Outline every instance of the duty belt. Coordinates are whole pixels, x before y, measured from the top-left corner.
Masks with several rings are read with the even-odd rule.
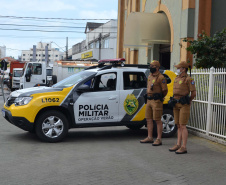
[[[153,96],[147,96],[147,99],[150,100],[154,99]]]
[[[161,93],[157,93],[153,94],[153,96],[147,96],[148,101],[149,100],[154,100],[152,99],[157,100],[163,101],[161,100],[163,100],[162,95]]]
[[[178,100],[173,97],[170,97],[170,99],[168,103],[168,105],[171,109],[172,108],[177,104],[175,103],[181,103],[182,105],[187,104],[189,105],[190,103],[190,97],[187,95],[182,97]]]

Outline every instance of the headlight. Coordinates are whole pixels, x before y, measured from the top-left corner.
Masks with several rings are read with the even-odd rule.
[[[14,102],[16,106],[26,105],[27,104],[31,101],[32,97],[20,97],[16,98]]]

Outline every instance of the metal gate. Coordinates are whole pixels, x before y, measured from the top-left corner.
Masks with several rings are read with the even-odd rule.
[[[211,69],[198,69],[192,70],[192,76],[194,79],[196,84],[196,88],[197,94],[195,100],[193,100],[188,128],[189,128],[200,133],[205,134],[208,138],[212,140],[216,140],[221,142],[226,143],[226,69],[216,69],[212,67]]]

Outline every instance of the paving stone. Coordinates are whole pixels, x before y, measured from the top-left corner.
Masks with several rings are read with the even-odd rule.
[[[145,137],[147,132],[145,127],[139,131],[132,131],[124,127],[113,127],[97,128],[75,129],[70,131],[67,138],[63,142],[53,144],[40,142],[35,135],[25,132],[10,124],[1,117],[0,122],[1,127],[0,132],[0,184],[7,185],[29,184],[34,185],[121,185],[194,185],[198,184],[213,185],[224,185],[226,181],[226,146],[211,142],[193,135],[189,135],[188,144],[188,154],[184,155],[177,155],[173,152],[169,152],[168,149],[175,144],[176,137],[168,138],[163,139],[163,145],[158,147],[154,147],[150,144],[140,144],[139,140]],[[3,105],[2,99],[0,105]]]

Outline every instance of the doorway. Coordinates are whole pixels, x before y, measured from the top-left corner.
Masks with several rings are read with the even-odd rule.
[[[160,44],[159,47],[159,59],[160,65],[166,69],[170,69],[170,57],[171,59],[170,45],[168,44]]]

